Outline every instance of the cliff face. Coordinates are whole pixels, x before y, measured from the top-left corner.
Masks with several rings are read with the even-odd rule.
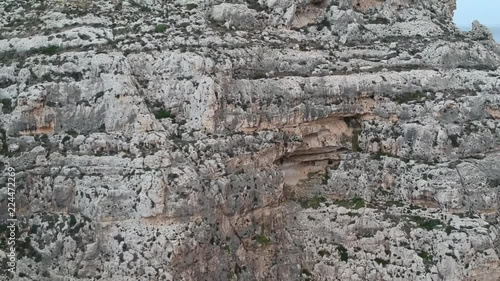
[[[454,0],[291,0],[203,1],[199,0],[29,1],[0,1],[0,96],[2,103],[0,118],[0,169],[16,168],[18,232],[18,280],[483,280],[500,279],[499,197],[500,185],[500,49],[486,29],[476,22],[471,33],[462,33],[450,22],[456,5]],[[7,219],[6,172],[0,176],[2,218]],[[3,261],[0,280],[8,280]]]

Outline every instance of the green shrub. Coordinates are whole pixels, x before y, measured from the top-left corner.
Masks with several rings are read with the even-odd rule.
[[[39,226],[39,225],[34,224],[32,225],[31,225],[30,229],[30,233],[35,234],[37,233]]]
[[[434,219],[428,219],[417,216],[413,216],[411,217],[410,217],[412,221],[416,222],[418,225],[420,227],[429,231],[433,229],[437,226],[442,225],[442,223],[440,220]]]
[[[267,245],[271,242],[270,241],[266,236],[260,234],[258,235],[257,235],[253,238],[257,241],[256,242],[262,245]]]
[[[365,204],[364,199],[363,199],[359,197],[354,197],[353,199],[349,200],[340,200],[335,203],[338,205],[346,208],[353,209],[359,209],[365,207]]]
[[[338,245],[337,248],[336,248],[340,256],[340,260],[346,262],[348,261],[348,256],[347,249],[342,245]]]
[[[267,76],[265,72],[261,71],[256,71],[253,75],[253,79],[257,79],[255,80],[260,79],[267,78]]]
[[[354,210],[355,209],[359,209],[365,206],[364,200],[363,199],[359,197],[356,197],[351,200],[353,205]]]
[[[352,135],[351,139],[352,149],[354,151],[362,151],[361,147],[359,145],[359,135],[361,134],[362,130],[360,129],[354,129]]]
[[[375,260],[374,261],[379,264],[383,266],[384,267],[388,264],[390,263],[388,262],[390,261],[379,258],[375,258]]]
[[[429,254],[429,253],[425,251],[422,251],[417,254],[422,258],[424,262],[432,262],[433,260],[433,256]]]
[[[389,157],[393,156],[389,153],[382,151],[382,149],[379,149],[373,157],[376,160],[381,160],[383,156],[384,157]]]
[[[164,24],[159,24],[156,26],[154,31],[157,33],[162,33],[166,31],[166,25]]]
[[[0,129],[0,141],[1,145],[0,150],[0,155],[7,155],[8,153],[8,149],[7,138],[6,131],[4,129]]]
[[[76,225],[77,221],[75,216],[71,214],[70,217],[69,222],[69,224],[72,228],[72,226]]]
[[[327,171],[322,178],[322,184],[326,185],[327,184],[329,179],[330,179],[330,177]]]
[[[61,49],[60,47],[53,45],[49,45],[51,46],[43,47],[42,47],[36,50],[36,52],[47,55],[53,55],[59,52]]]
[[[326,198],[322,196],[317,196],[317,195],[311,198],[302,198],[297,200],[300,204],[302,208],[311,208],[315,209],[319,208],[320,204],[321,203],[326,201]]]
[[[172,120],[176,116],[169,111],[163,108],[161,109],[160,109],[154,113],[156,119],[172,118]]]
[[[73,138],[79,135],[79,133],[72,129],[69,130],[65,132],[65,133],[73,137]]]
[[[319,253],[318,254],[322,257],[326,256],[328,257],[330,256],[330,252],[326,250],[321,250],[317,252]]]
[[[455,230],[455,228],[450,225],[447,225],[445,230],[448,236],[449,235],[450,235],[453,230]]]
[[[12,112],[12,100],[7,98],[3,98],[5,99],[0,99],[0,103],[3,105],[2,108],[2,112],[4,113],[8,113]]]

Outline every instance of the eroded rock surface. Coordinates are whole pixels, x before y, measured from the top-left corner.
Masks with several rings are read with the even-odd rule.
[[[155,0],[67,1],[0,0],[0,171],[0,204],[2,220],[7,219],[6,168],[16,168],[18,229],[18,272],[14,279],[6,273],[5,228],[1,227],[0,280],[368,280],[500,280],[499,200],[500,178],[500,47],[480,23],[474,23],[472,32],[461,33],[451,21],[455,4],[454,0],[323,0],[211,1],[193,0],[165,1]]]

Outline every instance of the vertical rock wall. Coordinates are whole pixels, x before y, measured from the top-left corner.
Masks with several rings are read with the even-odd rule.
[[[500,174],[500,48],[478,22],[470,33],[460,32],[451,21],[456,1],[421,0],[227,1],[57,1],[1,1],[0,6],[0,171],[0,247],[0,280],[364,280],[498,280],[500,276],[499,208]],[[6,267],[7,167],[16,168],[16,203],[19,226],[17,242],[17,275],[10,277]]]

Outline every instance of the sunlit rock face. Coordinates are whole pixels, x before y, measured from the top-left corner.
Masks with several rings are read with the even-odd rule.
[[[0,228],[1,280],[336,280],[500,280],[499,202],[500,174],[500,47],[478,22],[470,33],[461,33],[451,21],[456,2],[439,0],[292,0],[203,1],[199,0],[29,1],[0,1],[0,171],[0,209],[7,210],[7,166],[16,168],[16,204],[19,223],[17,276],[10,278],[6,268],[5,228]],[[8,214],[0,212],[3,224]]]

